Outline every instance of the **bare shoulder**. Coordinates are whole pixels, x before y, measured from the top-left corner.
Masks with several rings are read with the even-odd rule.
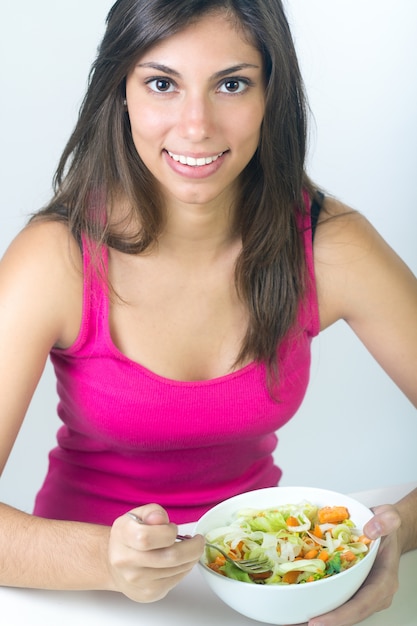
[[[37,316],[43,316],[51,331],[51,337],[55,332],[57,343],[70,343],[75,328],[79,325],[82,305],[82,258],[80,249],[65,224],[53,221],[35,221],[26,226],[14,239],[5,253],[0,263],[0,294],[15,306],[17,316],[22,315],[25,307],[30,305],[30,316],[34,323]],[[72,328],[71,319],[75,320]]]
[[[320,216],[315,238],[315,244],[314,249],[316,262],[341,261],[351,261],[353,257],[366,251],[378,235],[377,232],[363,215],[337,199],[327,196],[324,201]]]
[[[314,257],[321,318],[323,328],[342,318],[354,325],[357,314],[367,305],[375,307],[377,299],[384,299],[390,296],[389,289],[395,289],[395,283],[406,293],[415,293],[415,278],[408,268],[367,219],[360,213],[332,198],[326,198],[316,233],[314,248]]]
[[[15,272],[20,272],[20,277],[30,279],[35,277],[41,281],[39,287],[46,287],[48,283],[57,288],[56,279],[61,278],[70,279],[81,273],[82,267],[81,251],[79,247],[65,224],[57,221],[36,221],[30,223],[20,231],[4,254],[1,264],[5,269],[2,280],[13,279]]]

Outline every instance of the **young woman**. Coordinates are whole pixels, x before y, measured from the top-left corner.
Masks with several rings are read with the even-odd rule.
[[[278,484],[281,472],[273,463],[276,430],[294,415],[308,386],[311,338],[336,321],[344,318],[404,393],[417,405],[417,280],[361,215],[320,193],[304,173],[306,118],[302,84],[289,30],[280,0],[118,0],[112,9],[77,125],[58,166],[55,197],[13,241],[0,265],[1,332],[0,461],[3,468],[49,354],[56,370],[62,427],[32,516],[0,505],[0,584],[67,589],[113,589],[141,602],[159,600],[195,565],[203,550],[202,537],[175,543],[176,524],[193,520],[218,501],[238,492]],[[310,626],[353,624],[391,602],[400,553],[417,546],[414,518],[416,491],[395,506],[380,507],[365,530],[371,538],[387,534],[371,577],[356,598],[333,613],[310,621]],[[139,526],[127,514],[130,510],[146,522]]]

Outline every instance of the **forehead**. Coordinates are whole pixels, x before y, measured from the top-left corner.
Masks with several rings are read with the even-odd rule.
[[[223,60],[234,63],[251,62],[262,66],[262,57],[250,34],[242,25],[236,16],[225,11],[204,14],[174,34],[156,43],[141,55],[137,62],[159,61],[171,65],[176,62],[181,64],[185,62],[189,65],[203,63],[207,65],[210,61],[214,64]]]

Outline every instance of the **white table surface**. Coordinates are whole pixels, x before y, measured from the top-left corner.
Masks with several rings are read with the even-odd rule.
[[[0,588],[0,623],[5,626],[178,626],[213,626],[218,623],[224,626],[256,626],[262,623],[244,617],[228,607],[212,593],[203,580],[197,566],[184,580],[161,601],[149,604],[136,604],[120,594],[105,592],[64,592]],[[374,615],[362,622],[363,626],[417,626],[417,549],[402,556],[400,568],[400,587],[390,608]],[[417,485],[413,484],[351,494],[369,506],[385,503],[393,503]],[[186,525],[181,530],[188,531],[193,525]]]

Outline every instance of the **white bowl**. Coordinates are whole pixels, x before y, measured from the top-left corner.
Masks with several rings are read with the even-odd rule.
[[[203,577],[215,594],[226,604],[241,614],[258,621],[270,624],[280,625],[299,624],[307,622],[311,618],[333,610],[347,601],[359,588],[366,578],[375,560],[380,540],[375,540],[371,545],[368,554],[350,569],[325,579],[299,585],[259,585],[230,579],[213,571],[205,565],[203,556],[199,564]],[[273,487],[240,494],[225,501],[214,507],[201,517],[196,526],[195,532],[204,535],[211,530],[230,523],[234,514],[243,507],[268,508],[288,504],[297,504],[305,500],[320,507],[337,505],[346,506],[354,523],[360,528],[373,516],[372,512],[362,504],[346,495],[331,491],[308,487]]]

